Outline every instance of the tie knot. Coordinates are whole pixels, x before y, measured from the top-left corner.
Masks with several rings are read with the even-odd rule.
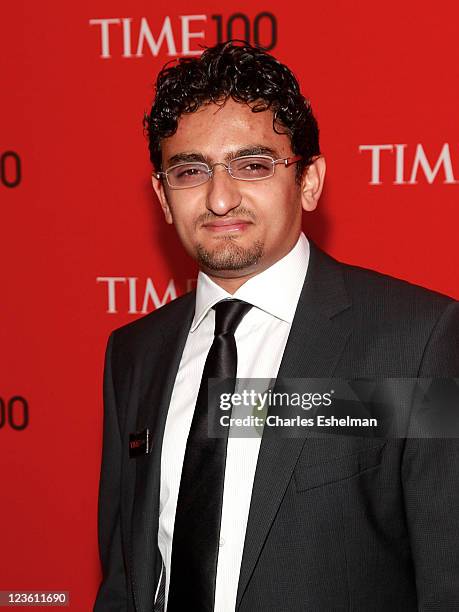
[[[235,300],[223,300],[214,305],[213,307],[215,311],[215,336],[226,334],[234,334],[239,324],[244,316],[252,307],[252,305],[243,301],[234,299]]]

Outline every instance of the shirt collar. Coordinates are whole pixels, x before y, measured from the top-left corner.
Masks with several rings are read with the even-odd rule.
[[[212,307],[218,302],[224,299],[240,299],[288,323],[292,323],[299,298],[305,279],[309,261],[310,248],[309,243],[305,235],[301,233],[296,245],[284,257],[262,272],[249,279],[232,295],[214,282],[211,278],[201,271],[198,275],[197,282],[195,312],[190,331],[194,332]]]

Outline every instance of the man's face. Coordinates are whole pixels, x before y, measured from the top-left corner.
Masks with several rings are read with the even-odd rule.
[[[260,181],[245,181],[233,179],[223,166],[216,166],[212,178],[202,185],[184,189],[171,189],[165,180],[153,179],[153,185],[161,203],[167,223],[173,223],[186,250],[198,263],[203,271],[215,277],[232,278],[249,276],[259,273],[280,259],[294,246],[301,230],[302,209],[313,210],[320,195],[324,171],[323,159],[319,158],[305,174],[300,184],[295,180],[296,164],[286,167],[282,164],[276,165],[274,176]],[[162,164],[164,170],[183,161],[201,161],[211,165],[217,162],[227,163],[233,158],[254,153],[268,155],[275,159],[293,157],[289,136],[273,131],[273,113],[269,110],[253,114],[249,106],[228,99],[224,105],[208,104],[191,113],[180,116],[176,133],[162,141]]]

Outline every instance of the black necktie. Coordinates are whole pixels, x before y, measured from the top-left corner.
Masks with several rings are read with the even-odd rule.
[[[234,391],[237,368],[237,351],[234,333],[241,320],[252,306],[238,300],[225,300],[215,304],[215,331],[214,339],[206,359],[184,457],[174,526],[170,581],[167,612],[182,612],[189,610],[204,612],[214,612],[215,587],[219,542],[227,442],[227,438],[221,437],[210,438],[208,434],[209,418],[214,419],[218,406],[208,406],[208,378],[231,379],[225,386],[225,393]]]

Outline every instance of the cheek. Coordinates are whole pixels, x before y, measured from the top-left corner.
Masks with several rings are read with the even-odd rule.
[[[289,227],[294,219],[301,213],[301,202],[299,187],[288,182],[284,184],[276,183],[277,184],[263,186],[263,189],[252,193],[252,198],[247,198],[247,203],[252,204],[255,212],[265,226],[265,230],[269,233],[273,230],[277,230],[284,227]]]
[[[202,191],[198,188],[180,191],[179,190],[170,192],[168,199],[173,221],[177,232],[183,241],[194,244],[198,225],[199,226],[198,220],[208,211],[205,204],[206,200],[206,194]]]
[[[185,243],[191,244],[195,235],[196,217],[197,215],[193,213],[191,208],[187,206],[187,202],[181,202],[179,207],[176,202],[171,207],[171,212],[174,226],[182,242]]]

